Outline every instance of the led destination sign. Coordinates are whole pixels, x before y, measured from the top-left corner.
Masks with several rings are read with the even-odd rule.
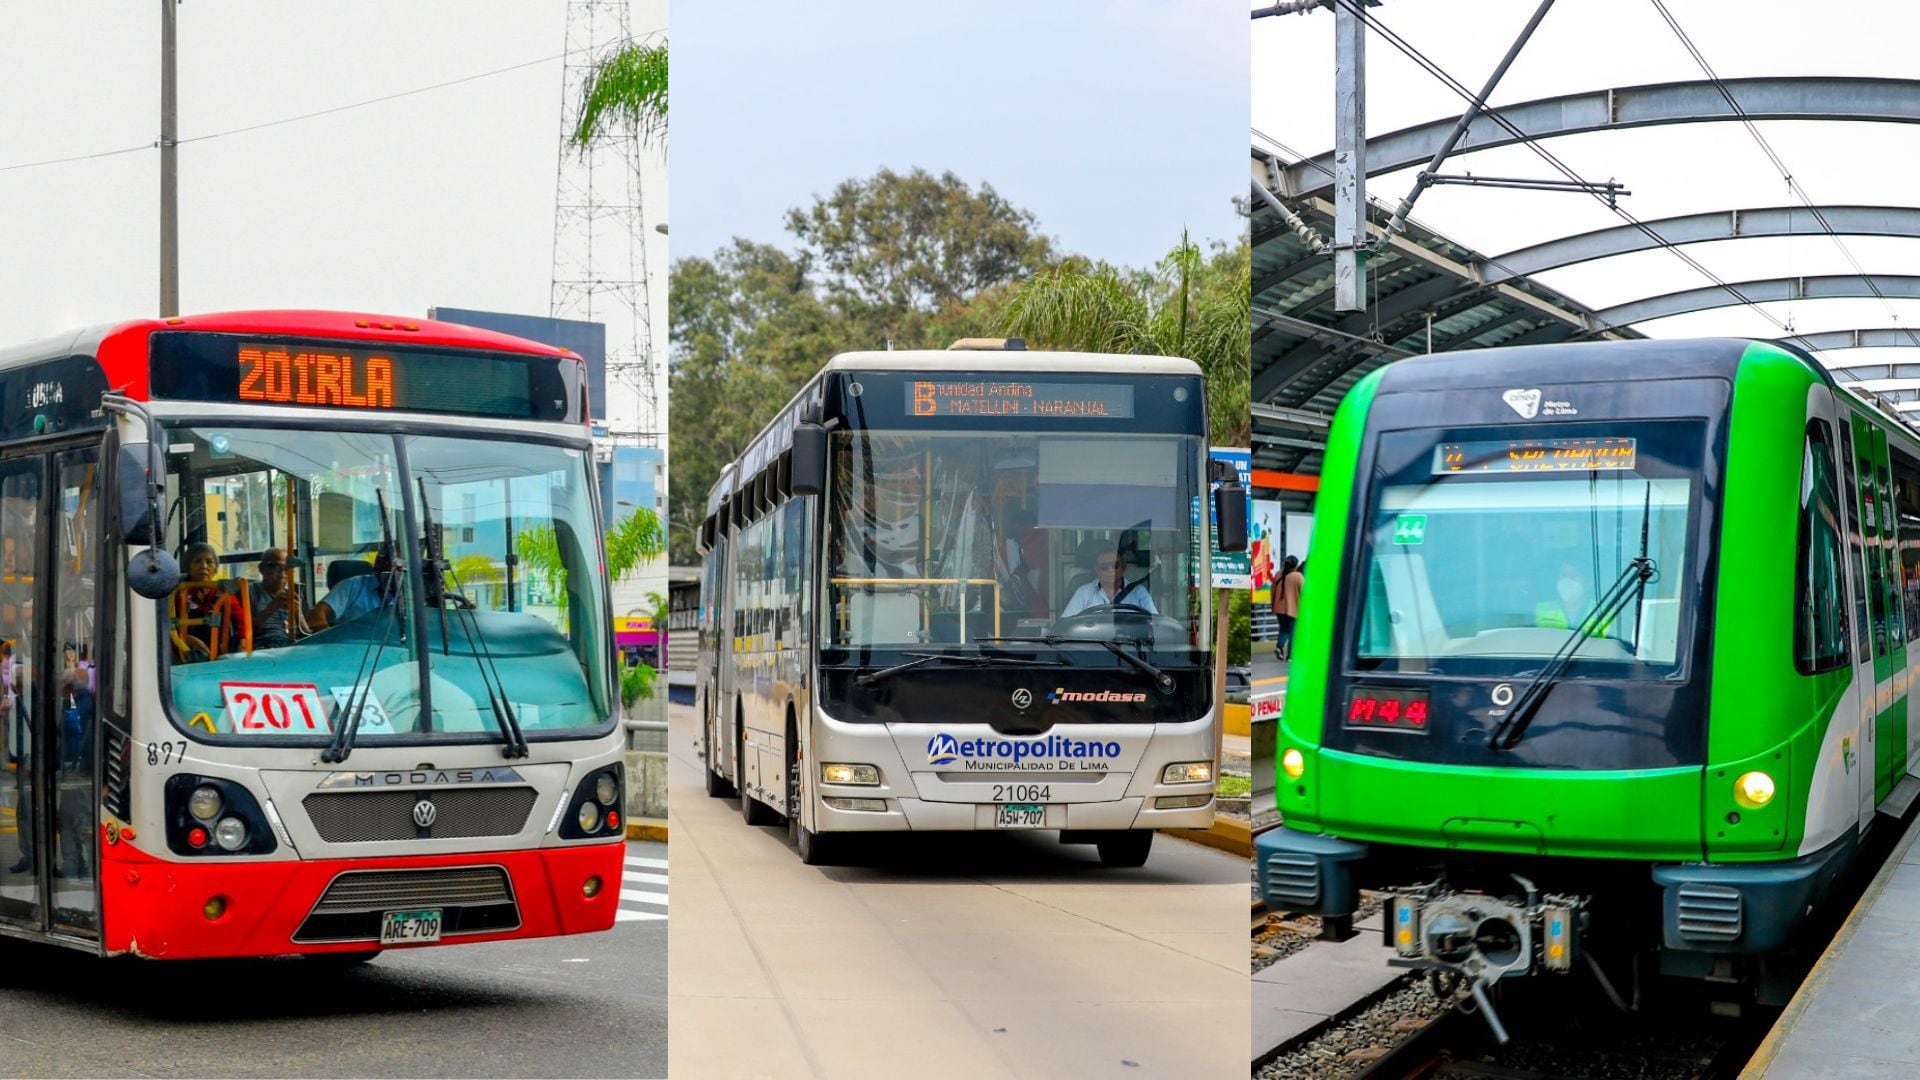
[[[579,364],[559,357],[389,346],[349,341],[307,342],[191,332],[156,333],[152,340],[152,389],[156,397],[255,405],[386,411],[410,411],[537,420],[575,419]]]
[[[1435,451],[1432,474],[1457,473],[1504,473],[1634,469],[1636,464],[1636,439],[1628,437],[1575,438],[1486,441],[1441,444]]]
[[[914,417],[950,416],[1133,419],[1134,415],[1133,386],[1125,384],[1056,384],[998,380],[912,380],[905,385],[907,412]]]

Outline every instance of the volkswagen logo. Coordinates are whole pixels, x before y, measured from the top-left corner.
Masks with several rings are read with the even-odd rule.
[[[413,820],[419,828],[430,828],[437,819],[437,809],[431,801],[426,799],[422,799],[416,802],[412,812]]]
[[[1017,710],[1025,710],[1031,706],[1033,699],[1031,691],[1025,688],[1015,690],[1012,696],[1012,703]]]
[[[1511,704],[1514,698],[1514,691],[1511,684],[1503,683],[1494,687],[1491,697],[1493,704],[1499,707],[1505,707]]]

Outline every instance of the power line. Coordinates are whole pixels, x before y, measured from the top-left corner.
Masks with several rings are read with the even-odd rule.
[[[1612,204],[1588,181],[1527,133],[1523,131],[1492,106],[1483,106],[1483,113],[1569,180],[1585,188],[1613,213],[1654,241],[1658,247],[1671,253],[1790,337],[1795,336],[1790,328],[1743,293],[1627,210]],[[1471,90],[1353,0],[1333,0],[1357,16],[1406,56],[1469,103],[1476,99]]]
[[[565,58],[569,53],[563,52],[538,59],[360,101],[288,117],[177,140],[179,145],[231,136],[347,111],[446,88],[549,63]],[[0,166],[0,173],[109,157],[157,148],[158,143],[147,143],[111,150]],[[654,30],[634,40],[645,41],[663,34],[664,30]]]
[[[1876,298],[1880,299],[1895,323],[1900,322],[1898,313],[1872,276],[1867,273],[1821,210],[1795,178],[1792,171],[1761,132],[1695,43],[1681,26],[1662,0],[1651,0],[1655,8],[1720,94],[1784,181],[1790,193],[1796,196],[1811,213],[1826,235],[1839,249],[1857,274],[1864,280]],[[1920,340],[1910,328],[1905,332],[1911,344],[1920,347]]]

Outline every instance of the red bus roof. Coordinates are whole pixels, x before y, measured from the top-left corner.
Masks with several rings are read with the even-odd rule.
[[[477,327],[420,318],[339,311],[290,309],[223,312],[159,319],[135,320],[82,331],[46,343],[45,357],[91,351],[104,369],[108,384],[138,401],[149,399],[149,337],[153,332],[174,330],[287,336],[475,349],[551,357],[569,357],[584,363],[570,350]],[[37,358],[14,353],[9,359],[27,360]]]

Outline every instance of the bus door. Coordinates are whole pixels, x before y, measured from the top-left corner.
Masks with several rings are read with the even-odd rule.
[[[706,594],[713,647],[709,653],[708,715],[703,719],[709,726],[708,750],[715,758],[707,764],[725,777],[740,781],[739,735],[734,726],[736,714],[734,661],[735,636],[731,560],[731,531],[724,516],[716,522],[715,536],[706,563],[712,570]]]
[[[96,617],[99,591],[100,489],[97,447],[0,461],[0,642],[0,729],[4,730],[5,777],[0,779],[0,920],[24,928],[90,938],[98,936],[97,845],[98,794],[95,782]]]

